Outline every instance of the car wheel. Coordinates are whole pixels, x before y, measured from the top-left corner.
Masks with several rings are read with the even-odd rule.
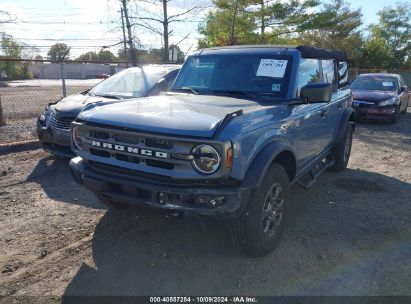
[[[233,220],[231,229],[233,239],[235,243],[243,252],[249,256],[263,256],[273,251],[279,243],[285,227],[290,217],[290,208],[288,200],[290,186],[288,176],[285,170],[280,164],[274,163],[268,170],[261,185],[252,193],[246,212],[238,218]]]
[[[130,205],[124,203],[118,202],[116,202],[100,194],[95,194],[98,200],[109,208],[112,209],[126,209],[130,207]]]
[[[332,152],[332,155],[334,159],[335,163],[331,168],[335,171],[339,172],[345,170],[347,167],[351,152],[353,135],[353,127],[351,123],[348,123],[343,137],[341,141],[334,148]]]
[[[395,111],[390,121],[392,123],[398,122],[396,121],[398,120],[400,113],[400,105],[398,105],[395,109]]]

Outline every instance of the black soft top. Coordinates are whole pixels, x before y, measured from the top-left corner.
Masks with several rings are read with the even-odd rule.
[[[198,51],[201,55],[202,52],[222,52],[226,53],[232,51],[237,53],[262,52],[270,52],[270,49],[281,49],[285,51],[294,49],[300,52],[302,58],[325,59],[334,59],[339,62],[343,62],[347,61],[347,57],[345,52],[336,51],[308,46],[300,45],[301,46],[289,45],[237,45],[233,46],[226,46],[210,48],[206,49],[202,49]]]
[[[345,52],[329,50],[327,49],[318,48],[307,46],[297,46],[296,49],[300,51],[302,57],[304,58],[308,58],[329,59],[335,59],[336,61],[343,62],[347,61],[347,57]]]

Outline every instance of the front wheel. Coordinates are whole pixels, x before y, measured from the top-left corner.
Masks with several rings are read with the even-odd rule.
[[[246,212],[241,216],[233,221],[232,226],[232,237],[237,246],[246,254],[250,256],[263,256],[273,251],[279,243],[285,227],[290,215],[290,207],[288,203],[289,189],[289,179],[285,170],[280,164],[274,163],[267,172],[261,185],[252,194]]]
[[[397,121],[399,118],[401,109],[401,105],[399,105],[395,108],[395,112],[394,112],[392,117],[390,121],[392,124],[396,122],[397,122]]]
[[[332,155],[336,163],[332,166],[332,170],[337,171],[337,172],[345,170],[347,167],[351,152],[353,135],[353,127],[350,121],[346,127],[346,129],[344,135],[342,139],[334,148],[332,152]]]

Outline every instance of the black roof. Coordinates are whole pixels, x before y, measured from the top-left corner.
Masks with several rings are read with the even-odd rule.
[[[303,58],[328,59],[334,59],[337,61],[342,62],[347,61],[347,57],[345,52],[331,50],[327,49],[301,45],[300,46],[290,45],[237,45],[233,46],[226,46],[204,49],[199,51],[216,50],[239,49],[266,49],[270,48],[283,49],[294,49],[298,50]]]
[[[296,49],[297,49],[301,52],[301,56],[304,58],[308,58],[329,59],[334,59],[341,62],[347,61],[347,57],[345,52],[329,50],[327,49],[318,48],[307,46],[297,46]]]

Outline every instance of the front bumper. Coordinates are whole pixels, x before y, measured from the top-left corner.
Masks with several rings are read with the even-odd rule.
[[[51,128],[47,128],[37,119],[37,135],[39,140],[42,145],[43,149],[53,154],[68,158],[71,158],[76,156],[71,149],[70,144],[70,130],[63,130]]]
[[[77,157],[70,160],[70,170],[72,175],[78,183],[95,193],[100,195],[114,202],[120,202],[130,204],[145,205],[163,209],[188,212],[203,215],[228,218],[238,216],[244,212],[252,190],[234,186],[218,186],[214,185],[200,186],[195,186],[187,184],[167,183],[152,178],[130,175],[119,174],[114,171],[102,171],[87,164],[81,157]]]
[[[376,106],[364,107],[353,107],[356,112],[356,117],[359,119],[382,120],[386,120],[387,121],[392,120],[396,113],[396,107],[394,104],[393,106],[381,107]]]

